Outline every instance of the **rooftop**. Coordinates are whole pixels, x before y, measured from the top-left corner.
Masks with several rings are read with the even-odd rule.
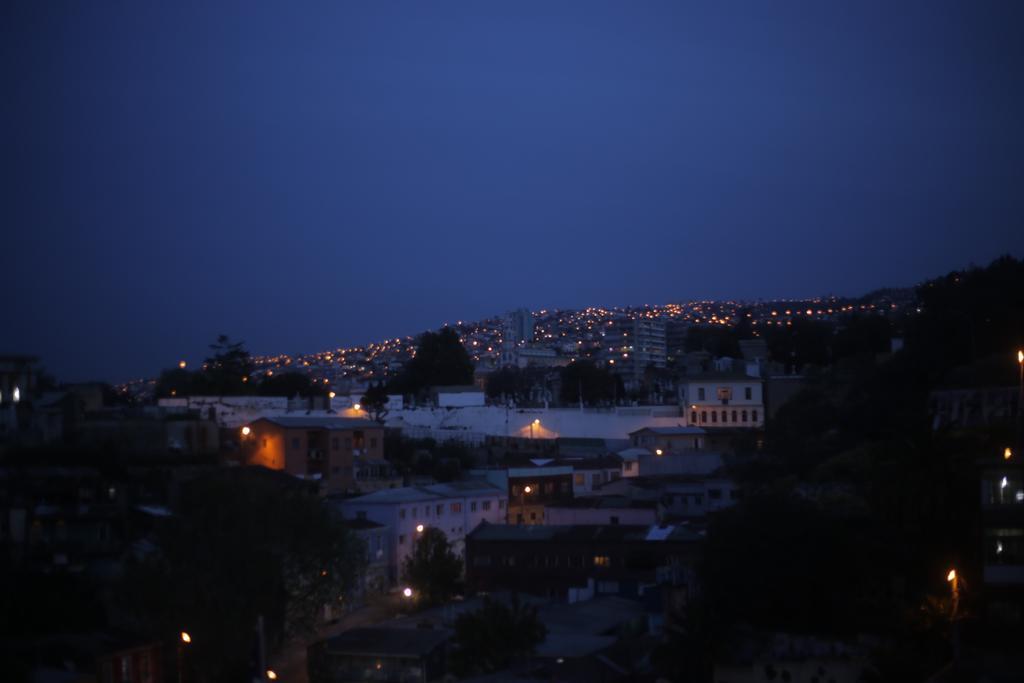
[[[468,535],[467,539],[477,541],[566,542],[579,541],[657,542],[670,541],[679,542],[690,542],[700,540],[699,535],[682,526],[669,525],[664,527],[643,525],[499,525],[484,522]]]
[[[420,657],[428,654],[448,640],[452,634],[445,630],[398,628],[356,628],[339,634],[324,642],[325,650],[331,654],[385,657]]]
[[[370,504],[391,504],[426,501],[477,495],[481,496],[505,494],[503,490],[483,480],[466,480],[421,486],[412,486],[381,490],[346,500],[345,503]]]
[[[650,433],[662,436],[700,436],[706,433],[705,429],[698,427],[686,426],[678,426],[676,427],[645,427],[641,429],[630,432],[630,436],[643,433]]]
[[[261,417],[253,422],[265,421],[286,428],[340,430],[375,428],[384,428],[381,424],[371,420],[355,418],[327,417],[284,417],[273,416],[269,417]]]

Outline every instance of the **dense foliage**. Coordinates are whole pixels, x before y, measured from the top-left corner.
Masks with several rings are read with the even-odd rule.
[[[257,468],[243,468],[218,472],[187,485],[175,515],[167,519],[154,538],[153,551],[131,567],[120,590],[119,603],[142,628],[172,641],[181,630],[190,632],[189,663],[209,681],[240,680],[250,663],[258,616],[264,617],[268,648],[278,647],[287,637],[310,632],[325,604],[338,604],[365,561],[363,544],[343,528],[318,495],[292,478]]]
[[[405,365],[401,374],[393,379],[389,387],[389,392],[403,394],[419,394],[434,386],[468,385],[473,383],[474,367],[467,351],[454,330],[446,327],[437,332],[427,332],[420,336],[415,356]]]
[[[536,608],[522,604],[516,599],[509,605],[486,598],[480,610],[460,614],[455,621],[454,649],[450,659],[453,672],[461,676],[480,675],[506,668],[517,660],[531,654],[539,643],[543,642],[546,636],[546,628],[538,618]]]
[[[406,559],[402,569],[403,579],[413,590],[418,602],[425,605],[440,604],[448,600],[454,595],[462,573],[462,560],[452,551],[446,535],[441,529],[427,526],[415,539],[413,552]]]

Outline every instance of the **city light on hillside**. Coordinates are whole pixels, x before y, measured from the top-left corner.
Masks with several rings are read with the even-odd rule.
[[[182,361],[179,361],[178,365],[180,369],[185,369],[187,365],[186,361],[184,360],[180,360]]]
[[[188,632],[182,631],[180,634],[180,639],[182,642],[187,644],[192,642],[191,636]]]
[[[1012,455],[1012,451],[1010,447],[1006,447],[1003,454],[1004,460],[1007,460],[1011,459]]]
[[[271,670],[268,669],[266,672],[266,676],[268,680],[275,680],[279,677],[278,676],[275,671]]]

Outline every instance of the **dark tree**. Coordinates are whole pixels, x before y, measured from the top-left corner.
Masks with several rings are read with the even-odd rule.
[[[262,396],[283,396],[291,398],[297,396],[306,397],[316,395],[322,395],[326,394],[326,389],[316,387],[307,375],[297,372],[285,372],[266,377],[259,383],[258,394]]]
[[[197,393],[197,388],[202,385],[196,373],[184,369],[172,368],[163,371],[157,381],[155,391],[156,397],[160,398],[178,396],[187,396]]]
[[[517,660],[530,655],[546,637],[546,626],[538,619],[536,607],[523,605],[517,599],[508,605],[485,598],[483,606],[478,610],[461,614],[455,621],[454,651],[452,655],[452,666],[455,673],[460,676],[480,675],[506,668]]]
[[[738,342],[739,338],[736,330],[728,326],[716,325],[699,325],[688,328],[686,336],[685,347],[686,352],[705,351],[710,353],[715,357],[726,357],[737,358],[741,356]]]
[[[402,569],[403,578],[414,591],[419,601],[424,604],[439,604],[448,600],[455,593],[462,571],[462,560],[452,551],[446,535],[441,529],[434,527],[426,527],[416,540],[412,554],[406,560]]]
[[[382,381],[377,384],[370,386],[360,400],[361,406],[371,417],[375,421],[382,423],[389,412],[387,408],[388,400],[388,393]]]
[[[128,569],[117,599],[142,628],[171,640],[182,629],[193,635],[188,654],[191,666],[207,681],[241,680],[249,663],[258,615],[264,617],[269,651],[277,648],[289,637],[310,633],[324,604],[334,604],[353,585],[354,577],[364,564],[364,545],[343,528],[321,498],[302,483],[261,468],[242,468],[221,471],[190,483],[182,493],[178,509],[155,534],[155,551]]]
[[[397,393],[418,394],[433,386],[466,385],[473,383],[474,366],[456,331],[450,328],[444,328],[438,332],[427,332],[420,336],[415,357],[408,362],[403,371],[392,383],[392,387]]]
[[[221,334],[211,346],[212,355],[205,360],[202,374],[203,382],[210,393],[217,395],[233,395],[250,393],[251,389],[248,385],[248,379],[252,369],[251,358],[242,341],[232,342],[227,335]]]
[[[560,398],[562,403],[566,405],[574,405],[579,403],[581,396],[585,405],[598,405],[614,401],[616,397],[623,397],[625,393],[620,378],[607,370],[598,367],[592,362],[588,360],[581,360],[564,367],[561,372],[561,387]]]

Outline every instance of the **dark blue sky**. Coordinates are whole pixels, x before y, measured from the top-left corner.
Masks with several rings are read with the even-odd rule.
[[[254,352],[302,352],[414,333],[449,320],[477,318],[509,309],[655,303],[701,298],[747,298],[860,293],[883,285],[904,285],[1004,253],[1024,255],[1024,2],[641,2],[322,2],[28,2],[0,7],[0,120],[3,246],[0,351],[34,351],[61,379],[121,379],[155,372],[182,357],[199,360],[218,331],[245,339]]]

